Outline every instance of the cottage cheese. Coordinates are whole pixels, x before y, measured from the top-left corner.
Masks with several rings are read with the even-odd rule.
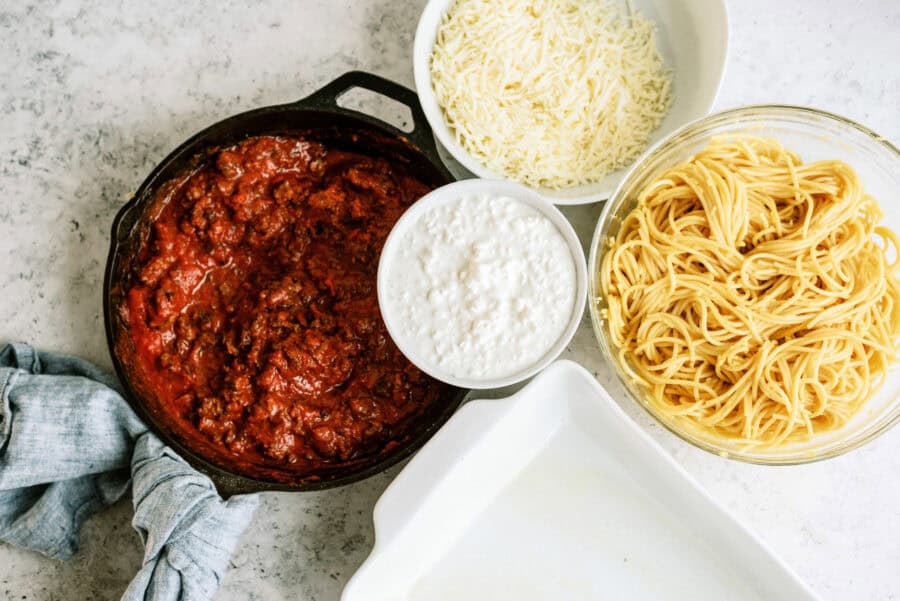
[[[495,379],[513,375],[533,365],[546,355],[568,327],[576,299],[576,267],[567,241],[548,217],[525,203],[509,197],[480,195],[466,197],[433,207],[402,233],[388,267],[384,299],[393,317],[392,335],[400,338],[401,348],[408,348],[437,369],[458,378]]]

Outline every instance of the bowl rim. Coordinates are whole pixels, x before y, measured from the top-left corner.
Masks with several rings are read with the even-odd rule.
[[[609,174],[603,180],[559,190],[529,186],[511,179],[486,167],[457,142],[447,124],[434,92],[429,62],[442,16],[456,0],[428,0],[418,22],[414,38],[413,51],[414,83],[421,107],[434,135],[440,143],[457,162],[474,175],[482,179],[515,183],[537,193],[548,202],[557,205],[578,205],[604,201],[612,197],[618,187],[618,183],[600,185],[620,170],[619,183],[627,177],[631,168],[642,158],[643,153],[630,164]],[[708,0],[715,6],[722,37],[721,55],[711,62],[710,70],[717,74],[716,81],[705,102],[697,103],[702,116],[708,115],[716,101],[723,84],[730,43],[730,30],[728,9],[725,0]],[[429,23],[438,14],[434,27]],[[655,144],[648,142],[647,149]]]
[[[436,379],[463,389],[494,389],[522,382],[542,370],[558,357],[573,338],[582,320],[588,295],[588,272],[582,245],[572,225],[559,209],[536,192],[517,183],[501,180],[469,179],[450,183],[433,190],[414,203],[394,225],[386,240],[379,260],[377,279],[377,295],[382,318],[391,337],[399,349],[416,367]],[[395,254],[393,250],[400,242],[400,236],[411,228],[422,214],[433,208],[473,194],[494,194],[510,197],[529,206],[539,212],[555,226],[565,240],[574,264],[575,276],[575,296],[567,325],[554,344],[534,363],[510,375],[497,378],[477,378],[453,376],[427,360],[400,335],[392,305],[386,301],[387,273]]]
[[[638,172],[660,153],[678,141],[678,138],[689,135],[699,128],[727,124],[742,116],[762,119],[793,114],[829,120],[841,126],[857,131],[900,159],[900,149],[884,137],[873,130],[853,120],[835,113],[807,106],[786,104],[751,104],[719,111],[691,121],[649,147],[629,168],[604,206],[596,222],[589,249],[588,268],[590,303],[588,303],[591,323],[596,341],[605,359],[612,358],[610,367],[631,401],[638,405],[658,423],[681,440],[709,453],[728,459],[759,465],[798,465],[818,462],[845,454],[874,440],[900,422],[900,403],[886,413],[871,430],[851,439],[837,443],[822,451],[807,451],[784,454],[761,455],[721,448],[709,441],[677,428],[660,417],[651,406],[632,390],[631,384],[622,372],[602,325],[604,321],[599,316],[598,302],[602,297],[597,276],[602,258],[599,244],[606,231],[603,225],[608,222],[615,205]]]

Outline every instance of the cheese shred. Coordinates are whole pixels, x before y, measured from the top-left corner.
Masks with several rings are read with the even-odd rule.
[[[599,181],[612,171],[630,164],[643,150],[671,104],[671,74],[665,69],[655,42],[655,24],[638,13],[627,17],[601,0],[455,0],[439,27],[430,64],[434,91],[445,118],[458,143],[487,168],[528,185],[558,189]]]

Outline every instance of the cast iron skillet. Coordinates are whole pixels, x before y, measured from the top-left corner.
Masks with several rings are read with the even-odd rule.
[[[463,400],[465,390],[454,389],[442,403],[437,403],[413,423],[406,438],[373,456],[337,467],[327,468],[301,479],[275,467],[267,471],[265,479],[252,478],[229,471],[229,457],[215,446],[194,440],[184,442],[166,422],[169,416],[157,409],[152,396],[131,373],[129,360],[134,350],[119,311],[132,272],[135,256],[149,234],[148,206],[162,185],[195,167],[220,148],[257,135],[299,134],[322,141],[331,146],[382,157],[401,163],[424,182],[435,187],[448,183],[454,178],[440,160],[432,134],[414,92],[389,80],[365,72],[353,71],[345,74],[304,99],[292,103],[261,108],[233,116],[204,129],[179,146],[153,170],[134,195],[117,214],[113,222],[111,245],[106,267],[103,293],[106,334],[114,365],[130,405],[158,436],[200,471],[210,476],[221,494],[225,495],[271,490],[308,491],[330,488],[361,480],[390,467],[415,452],[441,427]],[[380,94],[406,105],[412,111],[413,129],[408,134],[374,117],[338,106],[337,99],[352,88],[363,88]]]

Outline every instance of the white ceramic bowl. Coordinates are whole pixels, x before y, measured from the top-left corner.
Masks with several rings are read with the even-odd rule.
[[[495,180],[470,179],[456,182],[440,187],[421,198],[404,213],[394,226],[385,242],[379,262],[377,280],[377,292],[381,314],[390,335],[402,353],[421,370],[439,380],[462,388],[477,389],[499,388],[522,381],[534,375],[558,357],[575,333],[584,312],[587,294],[587,267],[581,244],[572,226],[559,210],[534,191],[515,183]],[[576,282],[576,294],[568,324],[556,343],[537,361],[528,367],[506,377],[486,379],[454,376],[424,357],[400,332],[398,325],[399,313],[398,308],[389,302],[387,292],[392,263],[406,233],[417,224],[420,216],[434,208],[459,200],[461,197],[481,194],[510,197],[524,203],[540,212],[554,224],[567,242],[574,263]]]
[[[673,103],[666,117],[650,139],[648,147],[663,139],[681,126],[707,114],[713,105],[723,76],[727,52],[728,22],[724,0],[631,0],[631,7],[654,21],[658,27],[657,42],[666,66],[673,70]],[[419,21],[414,44],[414,67],[415,83],[420,102],[429,123],[440,142],[460,164],[479,177],[491,179],[506,179],[504,175],[489,170],[462,147],[448,127],[434,93],[431,79],[430,60],[439,24],[454,0],[430,0]],[[608,199],[628,169],[624,168],[612,173],[601,181],[561,190],[533,189],[555,204],[582,204]]]

